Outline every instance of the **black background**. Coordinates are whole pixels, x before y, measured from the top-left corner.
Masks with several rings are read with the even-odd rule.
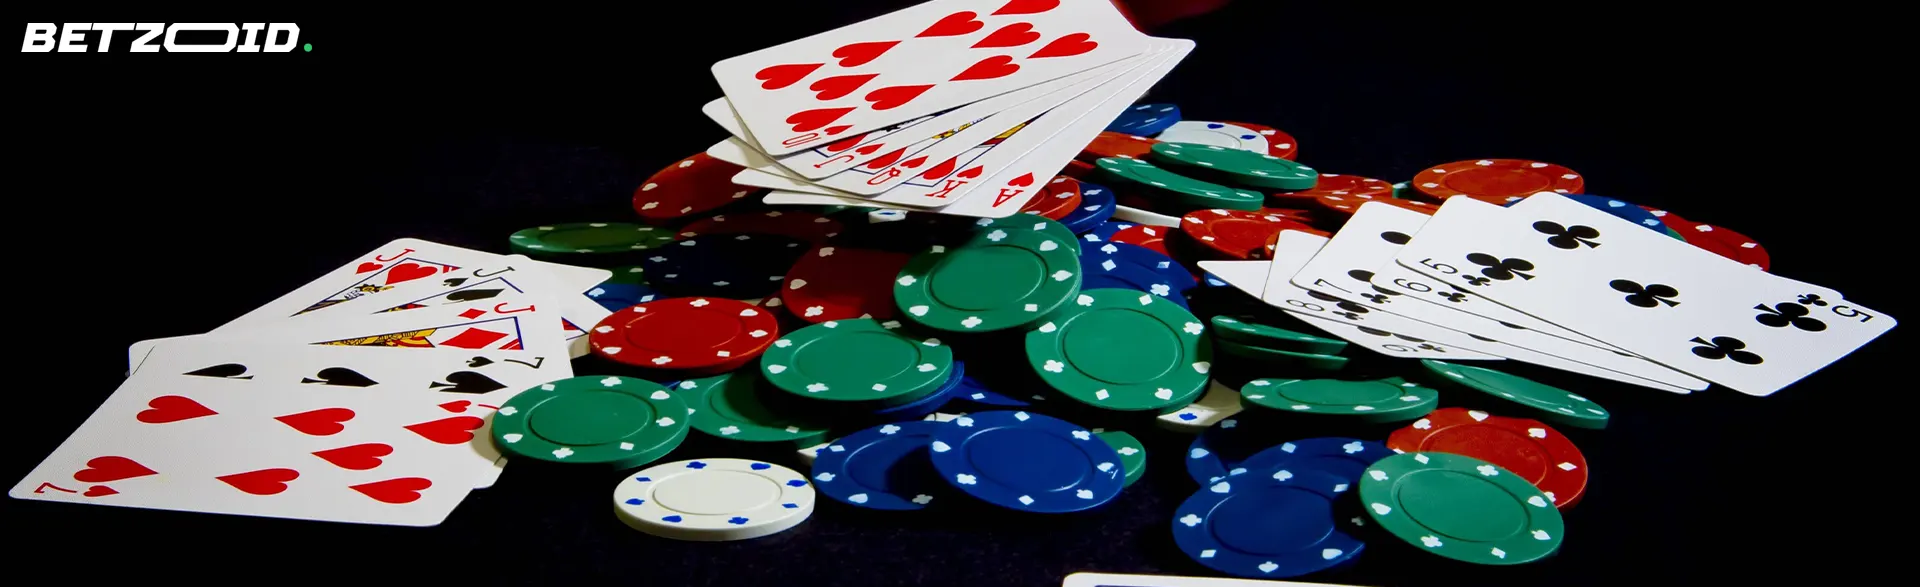
[[[284,54],[126,54],[121,34],[113,54],[20,54],[8,68],[14,98],[8,227],[13,240],[12,333],[6,480],[19,479],[110,393],[125,370],[125,346],[139,339],[206,331],[387,240],[408,236],[503,252],[507,233],[536,223],[630,219],[630,191],[650,173],[725,136],[695,111],[719,93],[706,68],[716,60],[889,11],[903,2],[709,3],[539,17],[513,11],[448,14],[441,23],[385,21],[379,13],[202,15],[198,18],[297,21],[313,51]],[[1148,97],[1181,105],[1189,117],[1268,123],[1298,137],[1302,160],[1322,170],[1402,181],[1425,165],[1470,158],[1519,157],[1564,163],[1586,175],[1590,192],[1629,199],[1742,231],[1767,246],[1777,273],[1839,289],[1859,303],[1899,316],[1899,290],[1884,273],[1906,262],[1897,203],[1911,184],[1883,150],[1886,104],[1867,60],[1870,17],[1851,22],[1804,4],[1780,14],[1672,14],[1661,8],[1578,2],[1408,9],[1246,0],[1154,32],[1197,40],[1200,48]],[[66,567],[84,575],[243,581],[294,571],[296,578],[377,580],[398,573],[460,584],[617,580],[666,585],[1052,585],[1074,570],[1207,574],[1170,548],[1169,512],[1193,487],[1177,473],[1177,439],[1155,435],[1149,478],[1095,515],[952,525],[904,516],[868,518],[826,504],[805,527],[772,538],[727,545],[662,541],[625,529],[608,512],[606,476],[542,476],[512,468],[495,488],[475,493],[442,527],[414,529],[298,522],[4,501],[14,560]],[[1568,512],[1564,553],[1546,563],[1503,569],[1444,566],[1425,560],[1369,564],[1321,580],[1367,584],[1593,584],[1786,574],[1870,564],[1861,547],[1898,506],[1863,489],[1901,474],[1903,446],[1877,440],[1902,379],[1893,366],[1899,331],[1769,399],[1716,390],[1687,397],[1607,385],[1591,395],[1614,411],[1613,427],[1582,442],[1595,476],[1584,502]],[[150,15],[61,13],[28,15],[25,21],[154,18]]]

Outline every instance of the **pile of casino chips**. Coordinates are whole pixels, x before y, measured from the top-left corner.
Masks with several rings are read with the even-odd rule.
[[[1320,171],[1296,162],[1297,141],[1282,131],[1257,124],[1184,120],[1173,105],[1143,103],[1126,112],[1018,214],[993,220],[851,207],[768,206],[730,179],[739,168],[700,154],[675,163],[642,182],[632,198],[638,221],[542,225],[513,234],[512,250],[546,260],[614,268],[614,277],[586,293],[611,313],[591,330],[581,376],[531,388],[501,407],[490,432],[504,454],[549,465],[596,465],[631,471],[614,490],[615,513],[636,530],[680,540],[740,540],[785,531],[809,519],[821,494],[828,512],[947,510],[979,506],[1016,515],[1065,514],[1099,509],[1144,476],[1149,441],[1186,433],[1180,458],[1197,489],[1168,519],[1179,552],[1219,573],[1256,578],[1296,577],[1407,551],[1492,566],[1537,561],[1556,552],[1565,529],[1558,512],[1583,498],[1589,469],[1574,441],[1605,427],[1609,414],[1592,401],[1538,381],[1468,365],[1389,358],[1320,332],[1197,268],[1200,260],[1267,259],[1281,230],[1335,232],[1361,202],[1381,202],[1430,214],[1450,196],[1510,203],[1535,192],[1555,191],[1709,250],[1766,268],[1765,250],[1732,231],[1583,192],[1584,177],[1560,165],[1511,159],[1471,160],[1430,167],[1404,183]]]

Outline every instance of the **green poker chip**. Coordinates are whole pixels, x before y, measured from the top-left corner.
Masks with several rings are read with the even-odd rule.
[[[1350,381],[1330,379],[1289,380],[1285,379],[1256,379],[1240,389],[1243,405],[1294,415],[1322,415],[1372,423],[1396,423],[1417,420],[1434,410],[1438,405],[1439,391],[1397,378],[1388,378],[1371,381]]]
[[[1456,387],[1478,391],[1516,403],[1529,409],[1532,417],[1551,423],[1586,429],[1605,429],[1610,417],[1609,412],[1589,399],[1555,387],[1520,377],[1484,368],[1456,364],[1433,360],[1421,360],[1422,365],[1432,374],[1435,381]]]
[[[913,258],[904,266],[893,287],[894,301],[907,319],[926,327],[947,332],[986,332],[1025,327],[1045,317],[1077,294],[1082,280],[1078,255],[1069,244],[1039,231],[989,229],[959,248],[935,246]]]
[[[1120,457],[1120,463],[1124,471],[1123,487],[1130,486],[1143,477],[1147,466],[1147,457],[1144,445],[1132,435],[1122,431],[1103,431],[1095,430],[1094,435],[1113,448]]]
[[[580,256],[627,254],[635,251],[648,250],[673,241],[674,237],[671,231],[634,223],[610,222],[606,223],[575,223],[538,226],[517,231],[510,238],[510,246],[514,252],[528,255],[573,257]]]
[[[953,365],[952,350],[937,339],[914,338],[898,331],[900,323],[895,321],[880,322],[870,318],[822,322],[793,332],[775,341],[761,357],[760,368],[767,382],[787,393],[814,400],[899,405],[927,395],[927,391],[945,382]]]
[[[1265,153],[1208,145],[1161,142],[1152,145],[1149,157],[1164,168],[1191,172],[1198,171],[1201,176],[1217,176],[1238,185],[1283,190],[1304,190],[1314,188],[1320,175],[1315,170],[1302,164]]]
[[[1112,188],[1150,195],[1150,199],[1171,200],[1188,209],[1225,209],[1255,211],[1263,206],[1265,196],[1257,192],[1224,186],[1183,176],[1160,168],[1146,161],[1121,157],[1107,157],[1096,161],[1099,178],[1112,183]]]
[[[693,412],[689,418],[691,427],[707,435],[743,442],[796,442],[803,446],[823,442],[828,431],[826,426],[795,417],[794,410],[777,410],[769,406],[760,377],[753,371],[742,371],[684,381],[675,387],[693,402]]]
[[[1487,565],[1515,565],[1541,560],[1556,551],[1564,537],[1564,522],[1553,502],[1527,480],[1503,468],[1470,457],[1444,453],[1421,452],[1395,455],[1374,462],[1361,475],[1358,494],[1367,512],[1381,528],[1415,548],[1454,560]]]
[[[677,394],[645,379],[613,376],[587,376],[564,379],[536,386],[509,399],[493,416],[491,435],[497,449],[509,455],[550,462],[607,464],[622,468],[636,467],[659,459],[681,443],[687,435],[688,404]]]
[[[1338,371],[1346,369],[1351,362],[1349,357],[1288,351],[1255,346],[1224,339],[1215,341],[1220,353],[1236,358],[1269,366],[1302,368],[1323,371]]]
[[[1212,364],[1212,344],[1201,322],[1177,304],[1149,293],[1126,289],[1096,289],[1081,292],[1074,301],[1027,333],[1025,341],[1028,362],[1045,383],[1063,395],[1090,406],[1117,411],[1158,411],[1190,403],[1207,385]]]
[[[993,230],[1028,230],[1048,235],[1068,245],[1076,255],[1081,251],[1080,239],[1065,225],[1046,217],[1029,214],[1017,214],[1007,217],[994,219],[982,218],[976,222],[977,232],[975,238],[984,238],[991,235]]]
[[[1345,351],[1348,343],[1341,340],[1324,338],[1275,327],[1238,320],[1227,316],[1216,316],[1211,319],[1216,337],[1249,345],[1308,354],[1337,355]]]

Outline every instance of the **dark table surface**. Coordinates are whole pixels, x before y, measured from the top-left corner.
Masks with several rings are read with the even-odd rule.
[[[21,477],[113,390],[125,369],[125,346],[139,339],[206,331],[387,240],[404,235],[503,252],[507,233],[534,223],[630,219],[630,191],[650,173],[725,136],[695,111],[719,93],[706,68],[719,59],[882,13],[904,2],[706,3],[534,17],[516,10],[450,14],[441,23],[381,21],[379,14],[283,14],[269,20],[300,22],[310,54],[20,54],[9,93],[29,103],[11,114],[14,350],[5,474]],[[1149,95],[1197,118],[1255,121],[1293,133],[1304,161],[1322,170],[1403,181],[1425,165],[1470,158],[1520,157],[1563,163],[1586,175],[1590,191],[1674,210],[1691,219],[1734,227],[1768,246],[1777,273],[1839,289],[1852,299],[1898,317],[1901,290],[1885,274],[1903,255],[1899,200],[1909,182],[1883,148],[1886,105],[1860,62],[1872,23],[1845,22],[1810,5],[1776,13],[1679,15],[1590,2],[1428,7],[1409,12],[1359,4],[1240,0],[1217,12],[1168,25],[1155,33],[1197,40],[1200,48]],[[67,578],[191,578],[216,582],[416,578],[451,584],[628,582],[655,585],[1053,585],[1074,570],[1207,574],[1171,547],[1169,513],[1193,488],[1178,470],[1179,437],[1146,432],[1153,460],[1146,480],[1090,516],[972,520],[858,515],[825,504],[804,527],[768,539],[726,544],[672,543],[627,530],[607,510],[608,474],[543,475],[516,467],[433,529],[390,528],[4,501],[13,562],[65,570]],[[1543,563],[1503,569],[1448,566],[1427,559],[1365,559],[1346,573],[1309,579],[1360,584],[1579,584],[1780,577],[1814,569],[1871,569],[1862,531],[1889,531],[1875,508],[1907,509],[1866,491],[1876,470],[1898,475],[1901,445],[1881,443],[1898,383],[1900,330],[1769,399],[1716,390],[1687,396],[1598,384],[1589,393],[1615,413],[1611,428],[1582,442],[1595,476],[1583,502],[1569,511],[1563,553]],[[38,21],[110,17],[45,13]]]

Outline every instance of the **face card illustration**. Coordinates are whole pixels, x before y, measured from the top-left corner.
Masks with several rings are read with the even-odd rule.
[[[1065,76],[1142,53],[1149,42],[1105,0],[936,0],[841,28],[720,61],[711,69],[761,151],[776,157]]]
[[[1678,370],[1753,395],[1769,395],[1849,353],[1894,326],[1893,318],[1848,301],[1833,290],[1757,271],[1556,194],[1544,193],[1528,197],[1528,207],[1479,223],[1474,215],[1485,207],[1450,200],[1395,259],[1399,264],[1477,293],[1511,308],[1590,336]]]

